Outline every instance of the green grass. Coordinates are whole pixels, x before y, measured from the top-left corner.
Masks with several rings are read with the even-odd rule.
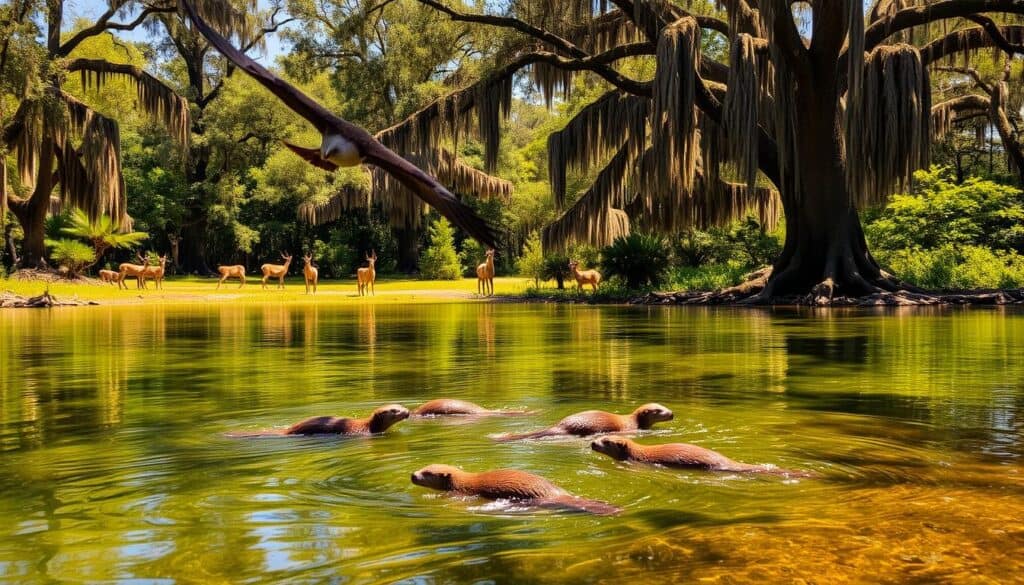
[[[258,277],[248,277],[246,285],[240,289],[237,280],[227,282],[217,291],[217,278],[183,277],[167,277],[162,290],[156,290],[150,281],[148,290],[137,290],[134,279],[128,281],[129,290],[120,290],[114,285],[104,284],[48,283],[8,279],[0,281],[0,291],[9,291],[22,296],[34,296],[42,293],[48,288],[51,294],[59,298],[75,297],[104,304],[175,303],[203,302],[262,303],[270,300],[283,303],[417,303],[454,302],[478,299],[476,279],[464,279],[456,281],[432,281],[403,278],[378,278],[375,285],[375,296],[358,297],[355,279],[322,281],[319,285],[316,295],[306,295],[304,283],[301,277],[286,278],[284,291],[269,283],[267,290],[263,290]],[[515,277],[500,277],[495,279],[495,295],[508,296],[524,293],[531,281]]]

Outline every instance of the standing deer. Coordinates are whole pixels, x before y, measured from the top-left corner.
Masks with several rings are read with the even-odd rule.
[[[303,257],[305,264],[303,270],[306,288],[306,294],[310,294],[310,288],[311,286],[314,294],[316,293],[318,278],[318,269],[312,265],[312,254],[305,254]]]
[[[486,252],[486,260],[476,268],[476,273],[478,277],[478,294],[483,295],[494,295],[494,279],[495,273],[494,258],[495,250],[490,247]]]
[[[595,293],[601,280],[601,274],[597,271],[592,269],[590,270],[580,271],[578,268],[580,262],[570,260],[569,267],[573,276],[576,280],[578,285],[578,289],[581,293],[584,285],[588,284],[592,286]]]
[[[116,271],[101,269],[98,274],[101,281],[111,284],[117,284],[119,277],[119,273]]]
[[[136,257],[140,264],[124,263],[119,264],[118,283],[118,287],[127,290],[128,286],[124,284],[125,277],[134,276],[137,280],[137,289],[142,289],[146,288],[143,275],[148,265],[148,259],[144,258],[142,254],[137,252]]]
[[[155,284],[155,288],[162,289],[162,283],[166,270],[167,254],[158,257],[160,263],[156,266],[147,265],[144,269],[142,274],[143,284],[143,288],[145,288],[145,279],[152,278]]]
[[[242,265],[236,265],[226,266],[220,265],[217,269],[221,276],[217,286],[218,291],[223,282],[229,278],[238,278],[240,281],[239,289],[245,285],[246,280],[245,273],[245,267]]]
[[[377,257],[375,250],[372,250],[372,257],[367,254],[366,259],[369,267],[357,269],[357,284],[359,295],[364,297],[368,286],[371,293],[375,295],[374,290],[375,274],[375,264]]]
[[[287,274],[292,259],[292,255],[287,255],[281,252],[281,256],[285,261],[284,265],[270,264],[269,263],[261,265],[262,277],[262,288],[265,289],[268,278],[274,277],[279,280],[278,288],[284,289],[284,279]]]

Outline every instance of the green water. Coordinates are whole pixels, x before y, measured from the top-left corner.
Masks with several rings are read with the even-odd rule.
[[[355,583],[580,582],[935,582],[1007,583],[1021,578],[1024,556],[1024,314],[1000,310],[801,313],[782,311],[465,304],[337,307],[223,306],[101,307],[46,311],[0,311],[0,559],[0,581],[323,582]],[[642,442],[686,441],[715,449],[737,460],[814,471],[821,477],[801,480],[666,470],[617,463],[591,451],[583,439],[497,444],[488,435],[531,430],[578,410],[594,408],[625,412],[648,400],[673,408],[676,419],[640,436]],[[505,508],[470,499],[454,499],[410,484],[409,473],[429,463],[449,463],[474,471],[507,466],[542,474],[572,492],[622,506],[617,518]],[[314,414],[363,415],[380,403],[416,404],[439,395],[469,399],[491,407],[531,408],[537,415],[476,420],[408,420],[379,437],[350,439],[298,438],[232,439],[224,433],[280,427]]]

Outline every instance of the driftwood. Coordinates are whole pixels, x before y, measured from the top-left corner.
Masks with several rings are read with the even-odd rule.
[[[0,308],[45,308],[61,306],[75,306],[98,305],[96,301],[84,301],[77,298],[77,296],[70,299],[59,299],[48,292],[32,297],[24,297],[8,291],[0,293]]]

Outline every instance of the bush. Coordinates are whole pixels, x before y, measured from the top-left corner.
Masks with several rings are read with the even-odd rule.
[[[542,277],[545,280],[555,280],[558,289],[564,289],[566,280],[572,280],[572,275],[569,266],[569,257],[561,254],[553,254],[544,259]]]
[[[770,264],[782,252],[782,245],[776,237],[765,232],[760,223],[755,218],[747,216],[733,231],[730,236],[735,245],[736,250],[744,257],[749,267],[758,268]]]
[[[1012,251],[996,251],[978,246],[957,247],[948,244],[932,250],[916,249],[902,249],[893,251],[881,250],[876,254],[877,259],[890,271],[914,285],[929,289],[948,289],[963,290],[968,289],[1019,288],[1024,286],[1024,256]]]
[[[56,265],[66,267],[69,275],[73,276],[78,274],[81,270],[95,261],[95,253],[92,247],[76,240],[64,239],[50,240],[46,243],[51,247],[51,258]]]
[[[711,291],[737,285],[744,281],[744,277],[750,272],[750,267],[738,262],[734,261],[726,263],[719,263],[696,267],[690,266],[683,266],[675,268],[670,275],[669,281],[673,290],[690,291]]]
[[[736,246],[726,229],[716,227],[708,230],[701,230],[691,229],[685,230],[673,244],[673,252],[676,262],[681,266],[697,267],[712,264],[725,263],[732,259],[736,251]]]
[[[664,274],[668,267],[669,257],[666,241],[659,236],[647,234],[634,233],[627,236],[617,238],[613,243],[602,250],[602,266],[605,278],[621,277],[628,288],[635,289],[645,285],[657,286],[662,282]]]
[[[532,232],[525,243],[523,252],[517,263],[517,270],[520,275],[534,279],[535,287],[539,287],[539,283],[541,279],[546,279],[544,275],[545,261],[542,250],[541,242],[537,232]]]
[[[454,239],[454,231],[450,223],[443,217],[431,224],[428,230],[430,244],[423,252],[420,259],[420,272],[423,279],[438,280],[457,280],[461,278],[462,272],[461,259],[455,248]]]

